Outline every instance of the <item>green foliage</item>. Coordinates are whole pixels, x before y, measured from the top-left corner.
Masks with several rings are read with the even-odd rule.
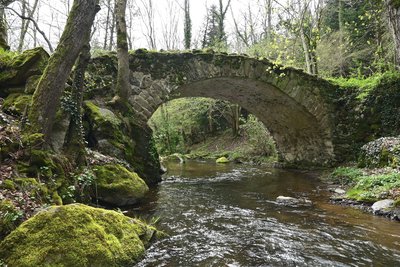
[[[247,137],[248,143],[252,148],[252,154],[257,155],[268,157],[276,157],[277,154],[274,141],[272,137],[261,121],[258,120],[255,116],[250,114],[245,122],[241,127]]]
[[[239,123],[239,131],[237,136],[233,136],[227,132],[227,129],[232,127],[232,112],[237,110],[232,104],[222,101],[205,98],[183,98],[169,101],[165,106],[158,109],[150,120],[149,125],[152,127],[157,149],[161,155],[170,155],[176,153],[184,154],[190,152],[190,157],[198,157],[217,158],[228,155],[231,160],[249,159],[254,157],[275,158],[277,155],[274,142],[263,124],[252,115],[240,118]],[[219,139],[213,141],[213,137]]]
[[[321,22],[324,26],[324,34],[318,50],[321,64],[320,65],[325,75],[346,76],[369,76],[373,74],[386,71],[393,68],[394,51],[390,34],[386,20],[383,1],[376,1],[372,0],[362,1],[353,0],[347,1],[340,0],[342,7],[339,11],[339,0],[329,0],[326,4]]]
[[[390,191],[388,190],[399,189],[400,187],[400,173],[391,173],[389,174],[374,175],[368,176],[363,176],[359,177],[354,187],[348,192],[348,196],[355,199],[360,201],[373,202],[379,200],[381,194]]]
[[[379,73],[369,77],[351,78],[345,78],[341,77],[328,79],[335,84],[345,89],[355,89],[359,91],[357,98],[361,100],[365,99],[372,91],[378,87],[383,86],[390,83],[400,81],[400,72],[396,71],[387,71],[389,72]]]
[[[155,228],[149,226],[139,220],[127,217],[117,212],[94,208],[78,204],[54,207],[42,212],[25,222],[8,236],[0,245],[0,257],[10,266],[133,266],[144,253],[146,247],[156,232]]]
[[[186,147],[188,145],[199,140],[203,140],[208,131],[208,112],[213,105],[215,104],[216,100],[205,98],[180,98],[167,103],[156,111],[148,123],[154,132],[154,138],[157,150],[162,155],[167,155],[175,153],[185,153]]]
[[[291,38],[277,33],[273,33],[271,39],[269,40],[264,39],[257,43],[247,48],[246,53],[253,57],[260,58],[267,58],[277,65],[283,65],[289,67],[304,68],[304,56],[301,48],[296,38]]]
[[[336,183],[340,183],[341,185],[345,185],[354,183],[357,179],[359,177],[363,175],[363,173],[360,169],[352,167],[337,167],[330,175],[330,180],[331,180]]]
[[[366,174],[360,169],[352,167],[339,167],[334,170],[329,176],[330,180],[336,183],[340,183],[342,186],[347,185],[351,187],[347,192],[347,197],[354,199],[358,201],[369,202],[373,202],[379,200],[382,196],[386,197],[393,190],[400,190],[400,173],[393,170],[383,174]]]
[[[9,233],[17,227],[21,221],[23,216],[23,212],[17,208],[15,206],[10,200],[5,199],[0,201],[0,238],[3,237]]]

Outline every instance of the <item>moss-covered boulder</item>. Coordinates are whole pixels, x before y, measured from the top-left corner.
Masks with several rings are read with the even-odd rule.
[[[221,157],[217,159],[216,162],[217,163],[226,164],[224,163],[229,163],[230,161],[225,157]]]
[[[45,67],[46,67],[49,56],[43,48],[39,47],[29,50],[25,51],[21,54],[10,57],[6,60],[1,60],[0,65],[0,96],[4,97],[8,95],[10,91],[16,91],[11,88],[13,88],[21,86],[21,92],[25,91],[23,86],[24,86],[28,78],[35,75],[39,75],[43,73]]]
[[[10,94],[5,100],[2,107],[2,110],[9,114],[21,116],[23,114],[26,109],[27,108],[28,108],[31,102],[32,96],[30,95],[14,93],[15,94]]]
[[[100,200],[112,205],[121,206],[131,205],[137,203],[147,193],[149,189],[145,182],[134,172],[130,171],[123,166],[118,164],[107,164],[100,166],[96,166],[93,168],[96,179],[96,195],[93,196],[96,197]]]
[[[155,234],[156,230],[137,219],[129,218],[118,212],[95,208],[79,204],[53,207],[39,213],[21,225],[3,240],[0,246],[0,258],[9,266],[128,266],[132,266],[144,254],[146,246]]]
[[[130,135],[129,130],[124,121],[114,112],[110,109],[100,106],[100,104],[96,104],[92,101],[85,101],[84,106],[85,113],[84,116],[84,121],[85,131],[87,134],[86,138],[89,146],[95,148],[104,154],[127,160],[132,157],[134,144],[129,136]]]

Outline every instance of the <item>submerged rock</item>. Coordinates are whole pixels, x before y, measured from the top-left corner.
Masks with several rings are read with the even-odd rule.
[[[157,232],[155,228],[149,226],[137,219],[130,218],[118,212],[95,208],[79,204],[53,207],[41,212],[22,224],[0,243],[0,257],[6,265],[11,266],[132,266],[145,253],[145,248]]]
[[[296,198],[284,196],[278,196],[276,199],[277,203],[283,205],[287,206],[298,205],[304,205],[309,206],[307,205],[312,205],[312,203],[310,200],[303,198]]]
[[[96,176],[96,187],[93,196],[109,204],[117,206],[123,206],[135,204],[147,193],[149,189],[145,182],[134,172],[130,171],[120,164],[108,164],[100,166],[95,166],[93,169]]]

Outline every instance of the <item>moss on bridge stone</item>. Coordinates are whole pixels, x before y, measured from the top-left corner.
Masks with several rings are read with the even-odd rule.
[[[125,206],[134,204],[140,201],[149,190],[145,182],[134,172],[127,170],[124,166],[117,164],[108,164],[101,166],[94,166],[93,170],[96,176],[96,186],[93,197],[96,197],[100,200],[109,204],[117,206]]]
[[[118,212],[95,208],[79,204],[53,207],[39,213],[21,225],[3,240],[0,245],[0,257],[6,265],[11,266],[133,266],[143,255],[146,247],[156,232],[155,228],[149,226],[137,219],[129,218]]]

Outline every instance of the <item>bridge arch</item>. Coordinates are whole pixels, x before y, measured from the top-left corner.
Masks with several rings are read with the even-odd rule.
[[[131,82],[131,94],[129,101],[135,111],[137,124],[145,124],[161,104],[173,99],[183,97],[206,97],[226,100],[244,107],[261,120],[268,129],[275,140],[280,160],[290,164],[300,164],[323,165],[333,161],[335,157],[334,153],[333,136],[332,100],[330,95],[331,85],[326,81],[304,73],[300,70],[278,66],[264,59],[260,60],[241,55],[233,55],[210,53],[199,51],[183,53],[150,52],[146,50],[138,50],[130,56]]]

